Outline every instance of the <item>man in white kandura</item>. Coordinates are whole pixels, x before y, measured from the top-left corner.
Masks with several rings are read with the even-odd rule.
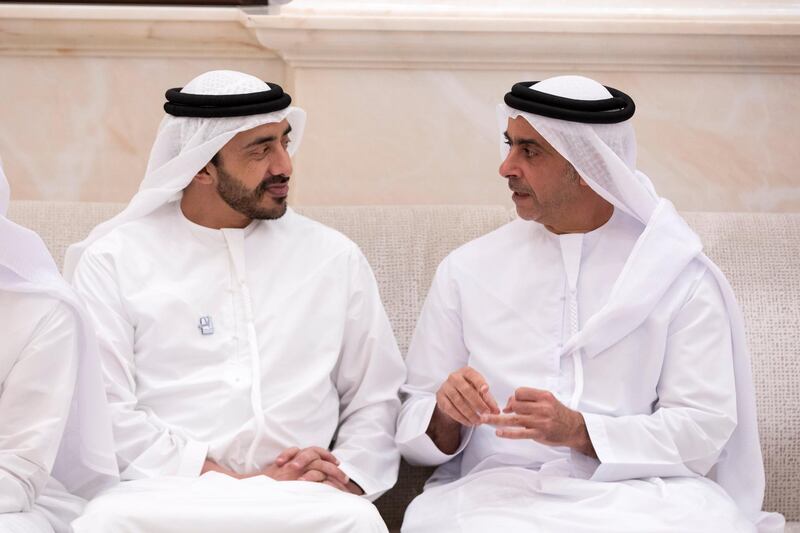
[[[359,247],[339,233],[294,212],[286,205],[293,155],[302,136],[305,115],[278,86],[238,72],[214,71],[200,75],[183,88],[167,91],[166,116],[160,127],[140,190],[121,214],[100,226],[66,253],[65,272],[85,300],[96,326],[106,379],[122,483],[91,502],[83,516],[73,523],[76,532],[250,532],[281,531],[377,532],[387,530],[371,501],[395,484],[400,456],[393,439],[404,367],[371,270]]]
[[[756,423],[755,401],[741,315],[726,278],[702,252],[701,242],[668,201],[657,196],[649,179],[635,168],[634,102],[623,93],[583,77],[565,76],[516,84],[498,109],[499,131],[506,146],[500,171],[512,192],[518,219],[453,251],[439,266],[406,357],[408,376],[396,439],[405,458],[414,464],[441,465],[405,514],[403,533],[442,532],[715,532],[782,532],[783,517],[761,512],[764,477]]]
[[[69,523],[83,510],[85,499],[118,480],[110,423],[95,340],[82,306],[70,287],[63,280],[45,245],[35,233],[6,219],[9,197],[9,188],[0,162],[0,501],[0,533],[69,533]]]

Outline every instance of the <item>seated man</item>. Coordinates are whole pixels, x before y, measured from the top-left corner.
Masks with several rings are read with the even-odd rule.
[[[567,76],[516,84],[497,110],[501,136],[508,148],[499,172],[512,192],[518,219],[455,250],[440,264],[417,325],[406,361],[409,375],[396,438],[405,459],[416,464],[441,466],[405,513],[404,533],[457,531],[464,532],[718,532],[782,531],[782,516],[761,513],[764,477],[755,416],[755,401],[741,315],[725,277],[702,252],[701,242],[667,201],[658,197],[647,176],[635,170],[634,103],[626,94],[586,78]]]
[[[4,533],[68,533],[70,522],[82,511],[86,498],[116,480],[117,471],[99,361],[93,337],[78,300],[60,275],[44,244],[37,235],[5,218],[9,197],[8,185],[0,163],[0,338],[0,508],[0,530]]]
[[[300,141],[306,116],[278,86],[238,72],[214,71],[196,77],[185,88],[167,91],[166,116],[160,127],[141,188],[121,215],[99,226],[67,254],[65,270],[89,308],[96,327],[106,379],[122,484],[91,502],[83,516],[73,523],[76,533],[118,531],[152,533],[164,531],[218,532],[383,531],[387,529],[371,502],[395,483],[399,464],[394,432],[404,367],[370,267],[358,247],[345,236],[286,208],[293,155]]]

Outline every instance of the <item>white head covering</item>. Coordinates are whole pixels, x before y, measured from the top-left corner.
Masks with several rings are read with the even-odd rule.
[[[157,136],[151,151],[145,176],[137,193],[121,213],[96,227],[86,239],[69,247],[64,259],[64,275],[69,281],[84,250],[93,242],[121,224],[143,217],[165,204],[180,197],[183,190],[216,153],[238,133],[269,123],[276,123],[287,119],[292,129],[289,138],[288,153],[294,155],[302,138],[306,116],[305,110],[291,106],[284,109],[269,113],[239,117],[207,118],[165,116],[160,124]],[[210,71],[195,78],[182,89],[182,93],[206,95],[228,95],[254,93],[271,90],[267,83],[250,75],[233,71]]]
[[[76,386],[64,432],[52,473],[69,491],[86,498],[119,480],[102,373],[95,338],[85,311],[81,303],[61,277],[55,264],[46,247],[37,234],[10,221],[6,217],[9,200],[9,187],[0,160],[0,291],[46,294],[67,304],[77,316],[80,330],[78,338],[79,358]]]
[[[712,475],[750,519],[763,531],[774,531],[784,521],[780,515],[761,512],[765,481],[757,424],[755,395],[742,315],[729,283],[722,272],[702,251],[702,243],[668,200],[659,197],[648,177],[636,169],[636,143],[633,127],[629,120],[615,124],[588,124],[550,118],[518,110],[501,103],[497,109],[501,151],[503,158],[509,152],[503,135],[509,118],[523,117],[564,157],[571,163],[591,188],[607,201],[646,225],[612,290],[607,304],[584,324],[581,330],[564,345],[562,355],[581,349],[586,357],[593,357],[623,338],[641,324],[676,279],[693,260],[702,261],[714,276],[724,297],[732,328],[738,423]],[[598,100],[612,98],[611,94],[601,83],[579,76],[559,76],[536,83],[533,89],[549,94],[579,100]]]

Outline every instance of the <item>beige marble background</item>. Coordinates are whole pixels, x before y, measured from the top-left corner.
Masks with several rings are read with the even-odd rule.
[[[283,63],[278,60],[240,59],[166,58],[46,57],[0,57],[0,77],[11,82],[0,83],[0,151],[15,199],[79,200],[94,201],[125,201],[136,191],[143,176],[150,148],[163,114],[164,93],[169,88],[182,86],[195,75],[206,70],[225,68],[249,72],[283,83]]]
[[[125,201],[136,191],[161,116],[164,90],[181,85],[202,71],[219,68],[242,70],[284,85],[309,115],[306,136],[296,160],[292,201],[297,204],[510,204],[507,189],[497,173],[499,157],[493,109],[513,82],[575,71],[626,91],[638,102],[635,122],[639,140],[639,167],[652,178],[660,192],[684,210],[800,211],[800,68],[791,62],[738,63],[706,69],[678,57],[674,70],[667,61],[651,69],[645,58],[637,64],[592,64],[585,59],[557,64],[499,57],[489,56],[474,64],[461,64],[466,37],[445,25],[435,33],[403,34],[416,48],[405,48],[391,57],[397,30],[383,12],[387,55],[363,57],[384,35],[370,25],[371,38],[351,27],[334,38],[348,47],[333,60],[302,48],[318,38],[318,34],[293,34],[292,26],[307,28],[315,10],[300,0],[291,16],[278,19],[283,44],[272,45],[274,14],[253,16],[229,11],[204,11],[193,20],[182,12],[97,11],[84,16],[78,8],[49,14],[0,8],[0,149],[15,199]],[[439,54],[443,43],[458,43],[451,52],[454,63],[424,62],[425,39],[436,38]],[[768,16],[794,20],[790,2],[778,3]],[[487,25],[481,38],[499,42],[512,37]],[[602,41],[573,28],[575,38],[602,48]],[[348,18],[325,16],[313,20],[340,28]],[[697,20],[686,21],[688,33],[696,32]],[[349,2],[346,9],[358,13],[360,2]],[[403,19],[404,28],[426,22]],[[452,6],[443,10],[450,17],[459,17]],[[421,49],[423,57],[402,56]],[[426,16],[417,3],[414,17]],[[216,23],[225,31],[210,32]]]
[[[498,177],[499,155],[494,107],[515,81],[541,79],[559,72],[401,71],[367,71],[343,76],[335,72],[316,70],[296,73],[296,93],[309,112],[308,132],[297,166],[296,196],[302,203],[498,203],[507,201],[508,191],[503,180]],[[800,95],[800,77],[792,75],[670,73],[580,72],[631,94],[638,104],[634,120],[639,142],[639,168],[652,178],[660,193],[670,198],[682,210],[800,211],[800,151],[800,104],[793,95]],[[347,135],[332,135],[339,130]]]

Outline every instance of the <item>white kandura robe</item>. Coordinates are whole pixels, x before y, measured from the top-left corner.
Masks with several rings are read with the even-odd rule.
[[[406,511],[403,533],[513,531],[570,532],[734,532],[755,530],[720,486],[703,477],[712,469],[737,422],[730,325],[721,293],[713,277],[697,260],[689,266],[639,328],[593,359],[574,354],[558,358],[559,349],[607,300],[612,287],[644,226],[618,209],[606,225],[586,234],[553,235],[540,224],[519,219],[454,251],[440,264],[420,317],[406,360],[409,375],[396,438],[403,456],[413,464],[442,465]],[[497,437],[493,426],[483,425],[463,431],[460,447],[452,456],[442,453],[425,433],[435,406],[435,393],[448,374],[469,364],[485,377],[501,409],[518,386],[549,390],[564,404],[582,413],[600,462],[568,449]]]
[[[0,438],[0,533],[67,533],[70,522],[82,511],[85,501],[68,493],[51,474],[64,430],[72,399],[78,367],[77,320],[72,310],[64,303],[48,295],[0,290]]]
[[[373,500],[395,483],[400,457],[392,436],[399,407],[398,390],[406,373],[370,267],[357,246],[338,232],[288,210],[279,220],[253,222],[247,228],[215,230],[197,225],[184,218],[176,201],[143,218],[121,225],[91,245],[80,259],[73,280],[97,326],[123,483],[90,503],[84,516],[72,524],[78,533],[125,526],[127,531],[157,532],[152,523],[183,524],[191,531],[262,531],[271,523],[285,524],[282,531],[302,531],[322,520],[334,529],[366,505],[372,519],[361,524],[363,532],[386,529],[371,503],[306,482],[274,482],[264,477],[237,484],[256,502],[245,506],[223,475],[199,475],[206,457],[238,473],[258,472],[271,464],[279,453],[288,447],[329,446],[341,463],[340,468],[363,488],[367,500]],[[298,503],[286,506],[287,494]],[[319,493],[331,504],[319,504]],[[128,505],[131,493],[141,495]],[[304,494],[308,494],[308,505],[301,505]]]

